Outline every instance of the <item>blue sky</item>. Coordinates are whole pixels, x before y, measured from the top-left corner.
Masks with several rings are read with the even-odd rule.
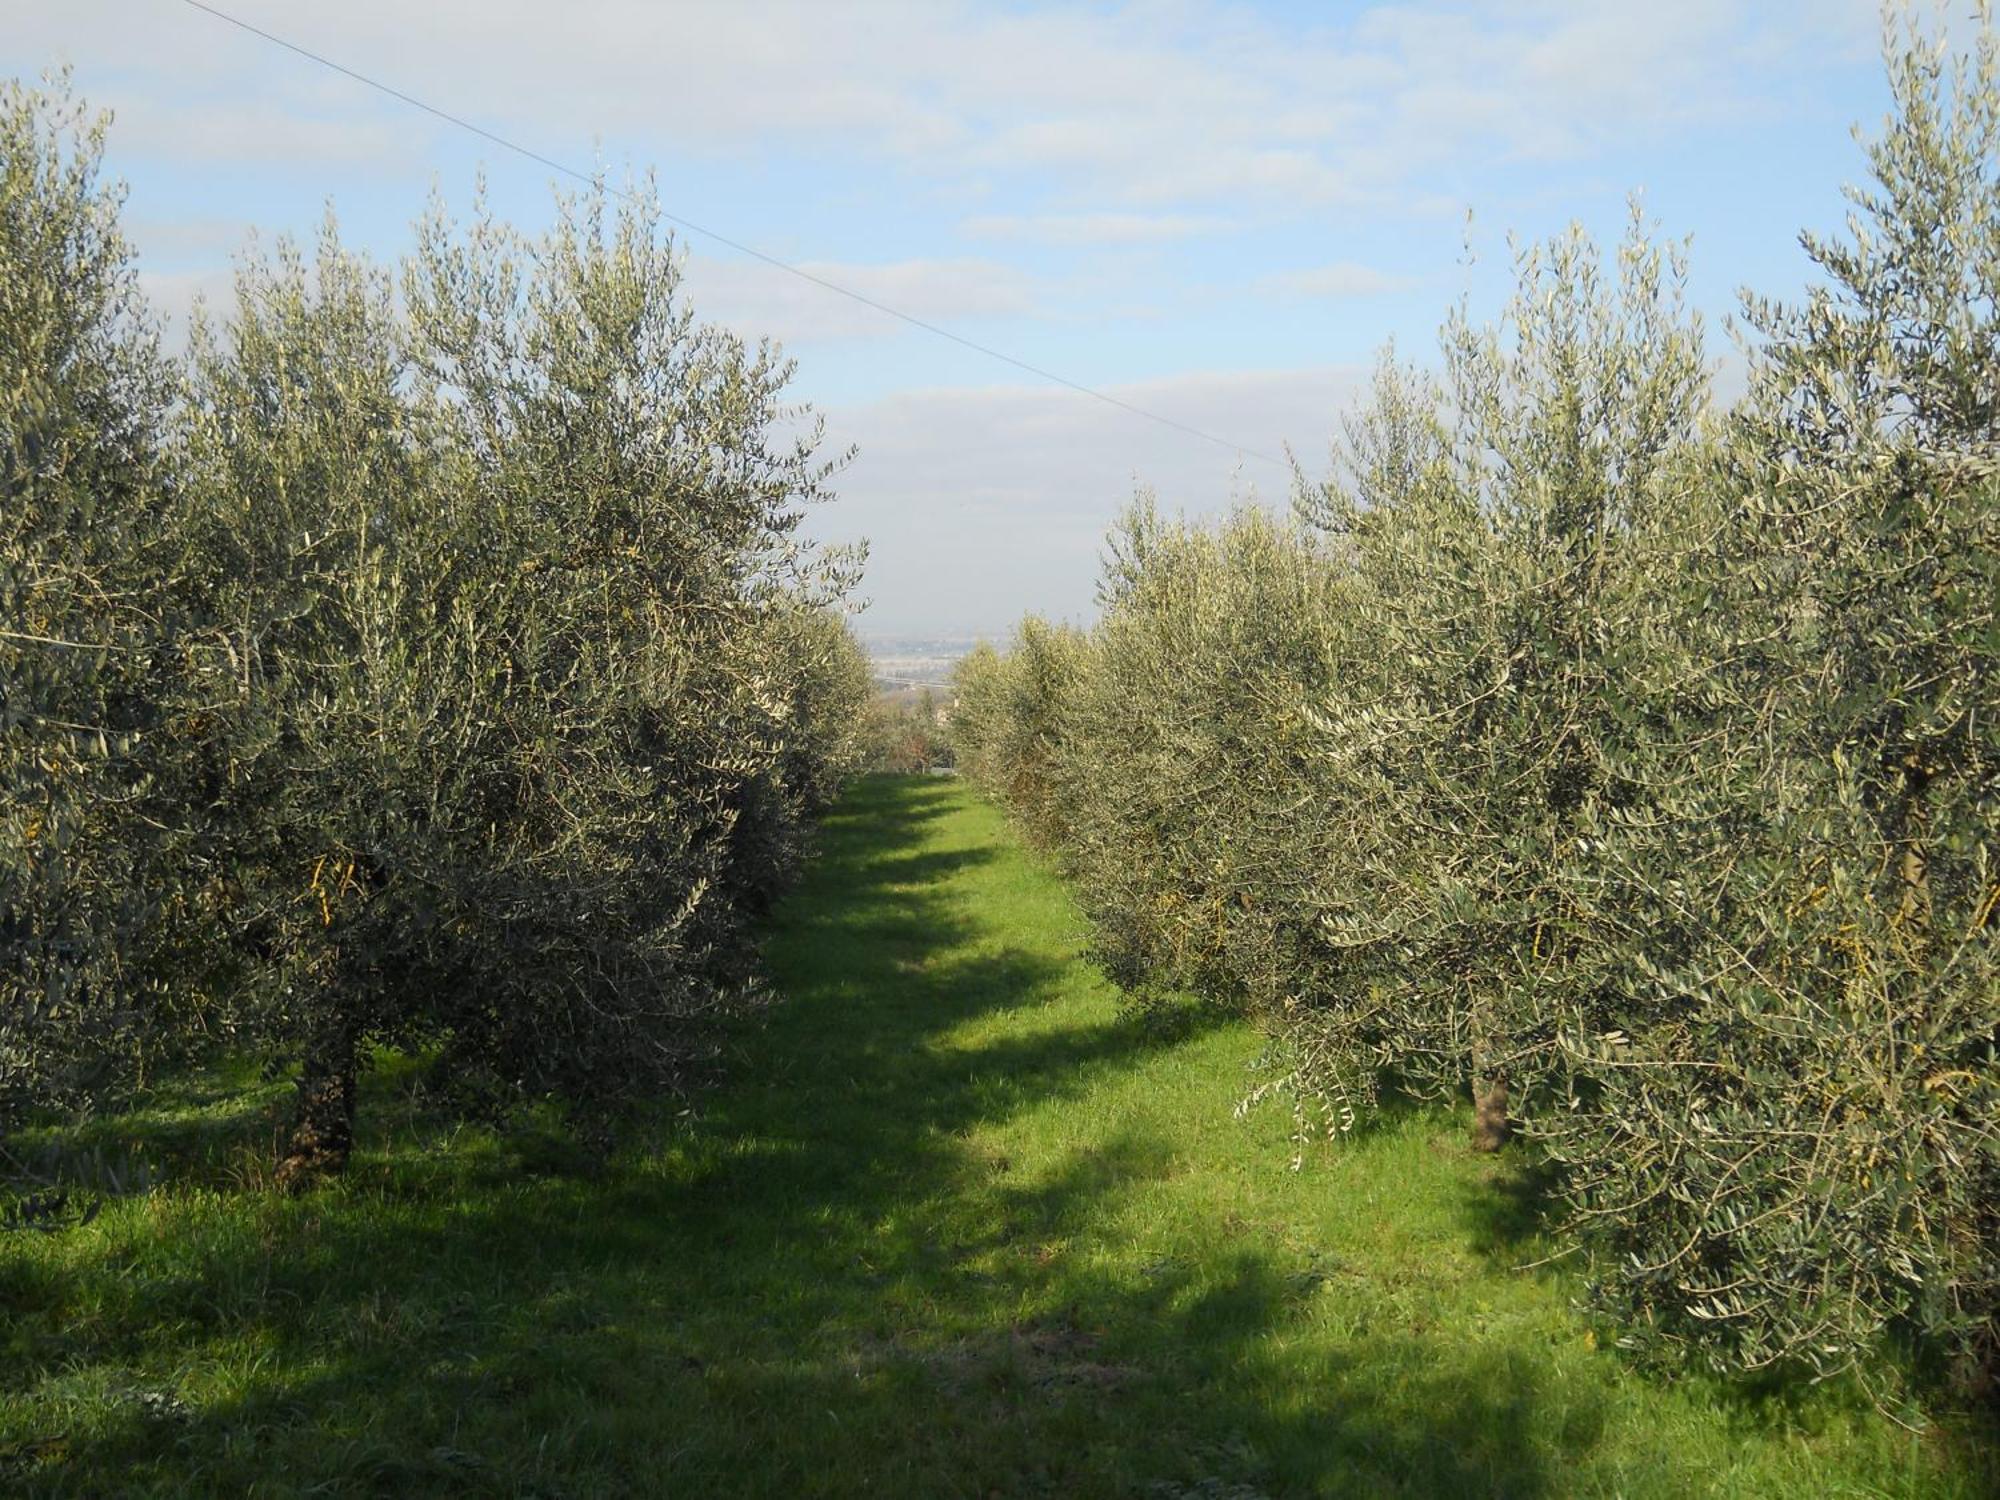
[[[339,5],[217,0],[219,7],[568,163],[654,170],[667,209],[1079,382],[1268,454],[1291,446],[1313,470],[1384,341],[1421,356],[1459,295],[1490,313],[1508,285],[1506,233],[1541,238],[1574,219],[1613,242],[1635,190],[1668,234],[1693,237],[1693,298],[1710,319],[1718,358],[1738,287],[1789,295],[1805,283],[1798,230],[1837,226],[1862,160],[1848,127],[1874,128],[1886,110],[1874,0],[1426,0],[1371,5],[1176,1],[1122,5],[640,3],[636,0],[346,0]],[[1191,512],[1286,492],[1286,472],[1049,386],[689,235],[689,292],[702,313],[783,342],[800,363],[795,392],[825,413],[832,442],[861,449],[815,531],[872,543],[864,632],[1001,632],[1024,610],[1087,618],[1102,531],[1139,482]],[[483,164],[497,208],[531,230],[548,219],[551,173],[230,28],[176,0],[0,0],[0,66],[21,76],[67,62],[83,95],[116,113],[110,164],[130,185],[127,222],[158,304],[179,317],[197,294],[217,297],[248,230],[309,233],[330,199],[351,243],[393,258],[434,183],[462,206]]]

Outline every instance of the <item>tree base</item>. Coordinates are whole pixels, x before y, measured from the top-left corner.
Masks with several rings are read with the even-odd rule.
[[[1474,1151],[1489,1153],[1499,1151],[1513,1135],[1513,1123],[1508,1115],[1509,1093],[1505,1080],[1495,1080],[1483,1086],[1475,1085],[1474,1092],[1475,1117],[1471,1140]]]
[[[356,1049],[352,1036],[340,1036],[309,1057],[298,1084],[294,1118],[286,1149],[276,1169],[275,1182],[285,1191],[298,1193],[344,1170],[352,1153],[357,1089]]]

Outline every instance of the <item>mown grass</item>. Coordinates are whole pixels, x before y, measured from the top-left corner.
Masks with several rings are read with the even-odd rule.
[[[1631,1370],[1571,1307],[1578,1288],[1562,1269],[1512,1270],[1535,1256],[1510,1163],[1471,1157],[1461,1119],[1418,1113],[1288,1170],[1290,1120],[1278,1109],[1232,1118],[1261,1044],[1245,1025],[1192,1015],[1173,1028],[1132,1015],[1078,953],[1080,925],[1062,889],[1014,846],[993,812],[950,783],[877,779],[858,788],[827,826],[822,857],[780,917],[770,956],[784,1003],[731,1037],[730,1082],[600,1169],[549,1130],[441,1130],[394,1066],[371,1080],[367,1144],[346,1181],[301,1200],[261,1186],[279,1088],[242,1076],[183,1089],[90,1137],[101,1162],[173,1157],[174,1175],[62,1236],[0,1236],[0,1490],[75,1494],[906,1495],[916,1496],[1647,1495],[1971,1495],[1987,1493],[1993,1445],[1968,1423],[1906,1433],[1847,1390],[1767,1394]]]

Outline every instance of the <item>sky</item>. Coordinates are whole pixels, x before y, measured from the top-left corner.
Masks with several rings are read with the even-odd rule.
[[[1692,238],[1691,294],[1722,360],[1739,289],[1794,296],[1810,278],[1798,231],[1837,228],[1864,161],[1850,130],[1877,131],[1886,110],[1876,0],[1429,0],[1368,4],[1161,0],[1122,4],[541,0],[214,0],[219,8],[569,166],[654,174],[666,211],[1018,359],[1222,440],[1213,443],[1052,383],[863,307],[693,233],[682,234],[688,295],[700,315],[781,344],[798,362],[792,393],[825,417],[830,447],[858,451],[809,527],[824,540],[869,540],[864,635],[1002,635],[1023,612],[1090,619],[1104,531],[1140,485],[1191,515],[1289,494],[1288,453],[1315,475],[1384,343],[1423,359],[1461,296],[1477,318],[1498,313],[1510,283],[1508,237],[1545,238],[1573,221],[1614,244],[1635,192],[1666,235]],[[179,327],[197,295],[226,307],[231,262],[251,232],[310,236],[331,202],[348,243],[394,260],[434,187],[463,208],[483,168],[495,209],[531,232],[551,217],[552,172],[174,0],[0,0],[0,73],[27,78],[67,64],[83,98],[114,113],[108,167],[130,185],[125,218],[150,295]]]

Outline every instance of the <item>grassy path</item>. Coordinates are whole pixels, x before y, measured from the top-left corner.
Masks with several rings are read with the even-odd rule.
[[[1511,1272],[1527,1257],[1502,1166],[1467,1155],[1460,1121],[1416,1115],[1291,1171],[1283,1111],[1232,1118],[1260,1043],[1235,1023],[1169,1036],[1122,1015],[1113,991],[1078,955],[1079,923],[1062,889],[1017,850],[994,813],[952,784],[889,779],[863,784],[829,823],[823,856],[782,915],[771,958],[785,1003],[738,1037],[733,1081],[651,1147],[580,1175],[552,1137],[463,1131],[441,1141],[386,1076],[374,1086],[375,1136],[346,1183],[301,1202],[218,1184],[128,1198],[72,1236],[0,1245],[0,1491],[191,1494],[1148,1496],[1713,1494],[1906,1495],[1978,1494],[1977,1457],[1824,1397],[1784,1410],[1692,1383],[1648,1384],[1597,1344],[1560,1275]],[[137,1135],[254,1130],[270,1100],[171,1100],[125,1127]]]

